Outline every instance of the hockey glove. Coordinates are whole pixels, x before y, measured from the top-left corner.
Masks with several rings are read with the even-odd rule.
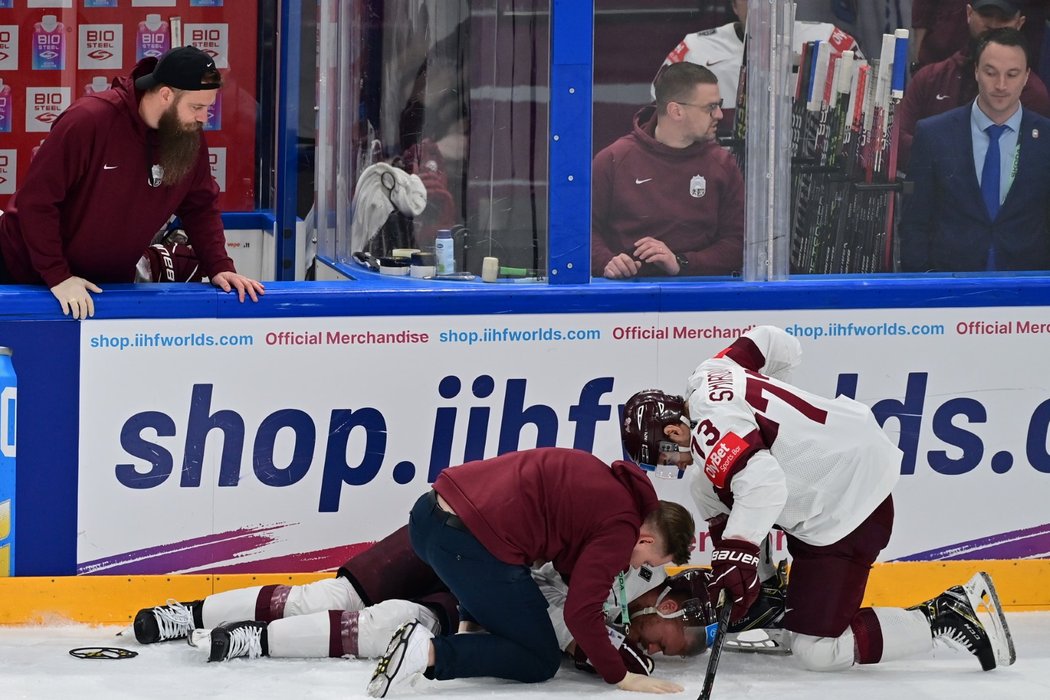
[[[617,650],[626,667],[628,672],[647,676],[651,674],[655,667],[653,659],[637,645],[628,640],[623,638]],[[581,646],[577,645],[573,657],[574,662],[577,669],[593,673],[597,673]],[[615,644],[615,639],[623,637],[618,634],[609,636]]]
[[[721,591],[725,591],[727,604],[731,603],[733,607],[731,622],[743,618],[759,595],[761,587],[757,570],[759,562],[759,547],[747,541],[730,539],[722,540],[721,546],[711,554],[711,579],[707,586],[711,600],[717,602]]]

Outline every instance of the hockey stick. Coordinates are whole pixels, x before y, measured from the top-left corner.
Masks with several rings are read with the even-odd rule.
[[[909,31],[904,29],[900,29],[895,32],[895,49],[890,98],[887,133],[888,140],[887,149],[887,170],[886,179],[888,183],[896,184],[900,125],[895,118],[896,109],[903,97],[908,53]],[[896,190],[889,192],[886,210],[886,229],[883,258],[883,271],[893,271],[893,250],[895,227],[895,207],[898,194]]]
[[[727,630],[733,606],[726,598],[724,590],[720,592],[718,603],[719,611],[714,640],[710,647],[710,655],[701,692],[697,700],[710,700],[712,689],[720,658],[721,652],[725,642]]]

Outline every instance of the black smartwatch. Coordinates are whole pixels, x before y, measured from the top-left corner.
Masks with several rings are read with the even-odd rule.
[[[680,267],[679,274],[683,274],[687,269],[689,264],[689,260],[684,256],[680,254],[675,254],[675,258]]]

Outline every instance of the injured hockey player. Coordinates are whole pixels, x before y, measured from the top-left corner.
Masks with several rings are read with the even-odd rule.
[[[456,601],[436,576],[413,552],[404,527],[344,563],[336,577],[302,585],[257,586],[216,593],[196,602],[173,602],[139,611],[133,626],[135,637],[142,644],[185,638],[212,661],[269,656],[289,658],[334,657],[373,658],[382,654],[395,631],[407,622],[417,621],[436,635],[454,633],[465,624],[459,621]],[[606,607],[611,637],[616,639],[621,656],[631,672],[649,675],[655,666],[651,655],[692,656],[707,649],[707,627],[712,621],[705,588],[694,584],[693,574],[666,579],[662,571],[646,569],[632,570],[616,582]],[[549,612],[561,646],[579,669],[594,672],[586,657],[572,639],[561,615],[567,588],[552,565],[535,569],[533,575],[550,604]]]

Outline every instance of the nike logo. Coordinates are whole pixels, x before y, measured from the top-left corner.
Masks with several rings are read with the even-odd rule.
[[[943,94],[935,94],[935,99],[939,101],[942,101],[949,98],[950,96],[951,95]]]
[[[706,66],[710,67],[711,66],[721,63],[729,59],[718,59],[720,60],[708,61],[706,62]]]
[[[103,168],[105,170],[110,170],[115,169],[119,166],[104,165]]]
[[[636,177],[635,184],[636,184],[640,185],[650,181],[654,178],[638,179]]]

